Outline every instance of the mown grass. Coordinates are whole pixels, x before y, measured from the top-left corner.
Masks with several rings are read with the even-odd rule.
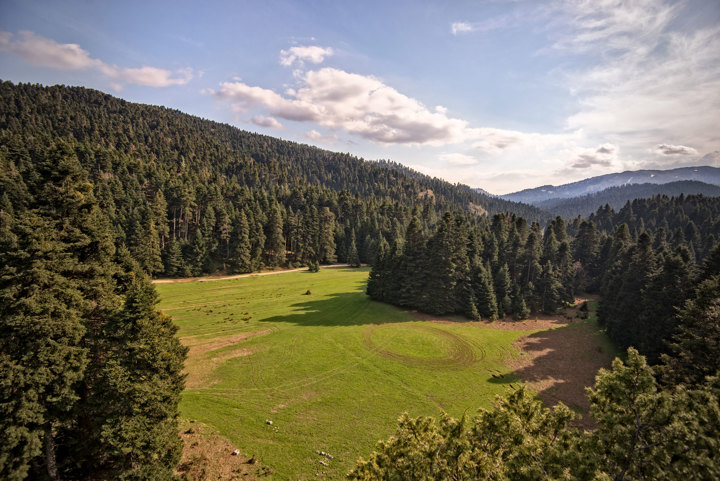
[[[161,300],[159,307],[174,318],[184,342],[193,346],[186,365],[191,387],[184,392],[181,407],[182,416],[211,425],[249,456],[254,455],[273,470],[272,479],[341,479],[360,457],[369,455],[377,441],[392,434],[398,417],[404,410],[413,415],[438,415],[442,410],[456,416],[490,406],[495,395],[507,392],[508,383],[491,382],[493,372],[513,377],[503,360],[519,355],[512,342],[529,332],[484,329],[470,324],[441,324],[419,321],[406,312],[369,300],[364,292],[368,269],[339,268],[322,270],[318,273],[299,272],[212,282],[195,282],[157,285]],[[333,459],[317,455],[316,449],[333,454]],[[256,333],[243,340],[242,333]]]

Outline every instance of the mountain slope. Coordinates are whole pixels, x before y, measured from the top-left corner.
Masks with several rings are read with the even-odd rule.
[[[0,208],[22,209],[41,176],[37,169],[50,156],[78,160],[115,234],[117,246],[124,246],[148,273],[175,276],[199,275],[219,271],[248,272],[264,268],[343,262],[354,264],[372,261],[377,251],[395,240],[401,241],[410,219],[418,217],[426,229],[433,225],[444,211],[463,211],[471,222],[480,222],[483,215],[511,211],[532,220],[544,221],[550,216],[538,208],[478,194],[468,187],[425,176],[397,164],[365,161],[353,156],[252,133],[162,107],[134,104],[91,89],[59,86],[48,87],[0,82]]]
[[[599,208],[607,204],[615,210],[619,210],[629,201],[636,199],[652,197],[658,195],[677,196],[681,194],[690,195],[720,196],[720,186],[697,181],[681,181],[664,184],[635,184],[613,187],[581,197],[550,199],[538,202],[537,206],[553,214],[568,218],[580,216],[586,217],[593,213]]]
[[[583,196],[604,190],[609,188],[632,184],[663,184],[686,180],[692,180],[714,185],[720,185],[720,168],[704,166],[686,167],[668,170],[643,170],[609,174],[590,178],[580,181],[559,186],[546,185],[501,196],[503,199],[535,205],[547,200],[577,197]]]
[[[30,135],[43,142],[60,137],[149,161],[156,161],[173,169],[217,173],[229,178],[234,177],[242,185],[257,183],[271,185],[301,183],[323,186],[337,191],[346,190],[362,196],[388,196],[394,199],[410,199],[431,189],[437,209],[474,211],[472,204],[482,206],[489,214],[511,211],[531,219],[541,219],[546,215],[538,209],[477,193],[467,186],[451,183],[424,175],[404,167],[389,169],[377,162],[369,162],[349,154],[333,152],[306,145],[241,130],[231,126],[193,116],[168,108],[131,103],[94,90],[77,87],[55,86],[51,87],[3,82],[0,87],[0,141],[5,145],[13,136]]]

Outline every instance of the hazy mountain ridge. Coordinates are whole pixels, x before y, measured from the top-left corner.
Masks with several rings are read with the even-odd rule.
[[[720,196],[720,186],[697,181],[679,181],[665,184],[654,184],[650,183],[638,184],[632,184],[614,187],[580,197],[550,199],[537,203],[537,206],[553,214],[568,218],[580,216],[586,217],[595,212],[598,208],[607,204],[615,210],[619,210],[628,202],[636,199],[649,198],[658,195],[664,195],[672,197],[676,197],[682,194],[686,195],[702,195],[715,197]]]
[[[645,184],[664,184],[681,181],[697,181],[713,185],[720,185],[720,168],[705,166],[695,166],[666,170],[648,170],[628,171],[594,177],[571,183],[558,186],[546,185],[500,196],[500,198],[513,201],[526,203],[540,207],[542,202],[554,199],[567,199],[579,197],[603,191],[610,188],[628,185]]]

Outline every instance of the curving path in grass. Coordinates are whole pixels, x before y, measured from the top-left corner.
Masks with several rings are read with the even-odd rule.
[[[272,479],[342,479],[360,456],[368,456],[377,441],[392,434],[398,416],[405,410],[412,415],[437,415],[443,410],[457,417],[491,405],[494,396],[506,392],[518,379],[507,366],[508,359],[520,357],[514,341],[534,331],[513,331],[482,328],[476,323],[437,323],[416,319],[408,313],[368,299],[364,292],[369,269],[337,268],[317,272],[292,272],[281,275],[243,277],[212,282],[183,282],[156,285],[161,298],[160,308],[176,320],[183,343],[190,347],[186,368],[189,376],[181,405],[182,416],[210,425],[248,456],[254,455],[274,472]],[[316,450],[333,454],[333,459],[317,455]]]

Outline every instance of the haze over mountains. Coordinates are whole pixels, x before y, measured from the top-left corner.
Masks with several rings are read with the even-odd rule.
[[[667,184],[667,183],[687,180],[698,181],[714,185],[720,185],[720,168],[704,166],[678,168],[667,170],[648,170],[628,171],[594,177],[571,183],[558,186],[550,185],[545,185],[538,187],[500,196],[503,199],[537,205],[541,202],[553,199],[580,197],[602,191],[609,188],[633,184]]]
[[[661,195],[671,196],[690,195],[720,196],[720,168],[708,166],[694,166],[665,170],[650,170],[628,171],[593,177],[580,181],[558,186],[546,185],[509,194],[498,196],[503,199],[529,204],[544,210],[553,216],[557,215],[567,217],[588,216],[606,204],[618,211],[629,201]],[[705,155],[704,160],[713,161],[717,153]],[[480,193],[487,194],[483,189],[475,189]]]

